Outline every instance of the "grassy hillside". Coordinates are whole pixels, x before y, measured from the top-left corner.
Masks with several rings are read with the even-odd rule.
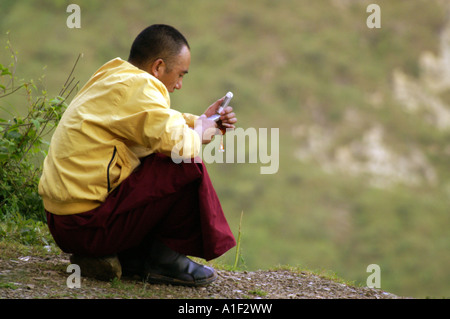
[[[172,94],[173,108],[200,114],[211,102],[230,90],[234,92],[233,103],[242,128],[279,128],[279,171],[272,175],[260,175],[260,164],[207,164],[233,231],[237,232],[242,211],[242,261],[248,269],[264,269],[279,264],[301,265],[311,269],[329,269],[345,279],[365,284],[368,264],[378,264],[381,268],[381,288],[396,294],[419,297],[450,297],[450,237],[448,232],[450,199],[449,140],[450,130],[444,121],[450,108],[450,87],[440,72],[446,69],[439,59],[445,55],[443,36],[446,25],[446,1],[375,1],[381,8],[381,29],[369,29],[366,24],[368,1],[336,0],[228,1],[75,1],[81,7],[81,29],[66,28],[66,7],[70,2],[59,0],[5,1],[1,2],[0,40],[6,42],[6,30],[19,57],[17,74],[34,79],[45,73],[44,83],[49,91],[58,92],[79,52],[84,54],[75,74],[82,84],[102,64],[115,57],[127,58],[130,44],[140,30],[152,23],[169,23],[180,29],[188,37],[192,50],[192,64],[182,90]],[[9,64],[8,51],[1,51],[0,63]],[[20,110],[20,99],[2,107]],[[231,263],[234,258],[234,251],[221,258]],[[257,148],[250,146],[247,152],[257,152]]]

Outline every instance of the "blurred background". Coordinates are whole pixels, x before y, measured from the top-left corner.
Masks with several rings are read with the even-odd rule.
[[[53,94],[58,93],[79,54],[84,54],[73,73],[82,86],[103,63],[116,57],[127,59],[130,46],[136,35],[149,24],[164,23],[173,25],[187,37],[191,47],[192,59],[190,70],[183,83],[183,89],[172,94],[172,107],[184,112],[199,113],[229,90],[234,93],[233,105],[242,128],[279,128],[279,171],[274,175],[260,175],[260,164],[207,164],[231,228],[236,235],[241,225],[240,266],[249,270],[264,269],[284,265],[329,272],[357,284],[366,285],[368,264],[379,264],[381,271],[381,289],[404,296],[441,298],[450,296],[450,30],[448,1],[428,0],[390,1],[336,0],[285,0],[281,1],[259,0],[122,1],[2,0],[0,6],[0,64],[9,65],[11,52],[3,48],[9,38],[18,58],[16,72],[21,78],[42,79],[37,83]],[[381,7],[381,28],[369,29],[366,24],[367,7],[372,2]],[[81,28],[68,29],[66,7],[72,3],[79,4],[81,11]],[[2,118],[13,112],[22,112],[19,98],[2,102]],[[233,265],[235,251],[231,250],[218,261]]]

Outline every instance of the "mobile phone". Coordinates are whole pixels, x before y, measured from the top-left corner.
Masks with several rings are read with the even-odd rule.
[[[217,121],[220,119],[220,112],[228,105],[230,101],[233,97],[233,93],[232,92],[228,92],[225,96],[225,98],[220,107],[217,111],[217,113],[209,117],[208,119],[212,120]]]

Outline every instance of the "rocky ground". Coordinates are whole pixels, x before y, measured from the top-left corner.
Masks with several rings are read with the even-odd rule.
[[[236,271],[218,270],[218,279],[208,286],[197,288],[179,287],[167,285],[152,285],[135,278],[124,278],[107,282],[103,282],[88,278],[82,278],[80,288],[69,288],[66,281],[72,272],[67,272],[67,267],[70,263],[67,254],[53,257],[19,256],[15,258],[4,258],[0,256],[0,298],[5,299],[109,299],[113,298],[126,299],[225,299],[399,299],[403,298],[381,290],[364,287],[354,287],[328,279],[306,272],[281,269],[270,271]]]

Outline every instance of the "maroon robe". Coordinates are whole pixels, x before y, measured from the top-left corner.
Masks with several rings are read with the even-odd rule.
[[[70,215],[57,215],[47,212],[47,220],[50,231],[59,247],[65,252],[93,256],[103,256],[122,252],[137,247],[149,236],[161,241],[174,250],[182,254],[211,260],[220,256],[233,247],[236,243],[225,217],[220,203],[204,164],[192,162],[176,164],[171,158],[161,154],[153,154],[143,159],[139,168],[118,186],[99,207],[87,212]]]

